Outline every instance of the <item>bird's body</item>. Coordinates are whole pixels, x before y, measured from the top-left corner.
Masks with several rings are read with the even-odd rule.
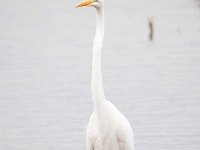
[[[86,141],[87,149],[85,150],[133,150],[133,134],[132,129],[128,121],[121,112],[119,112],[117,108],[110,102],[109,101],[105,101],[102,105],[101,115],[96,112],[93,112],[90,119],[88,126],[86,137]]]
[[[132,129],[130,124],[124,115],[110,102],[106,100],[103,87],[101,69],[101,51],[104,34],[104,15],[103,0],[84,0],[76,6],[78,7],[87,6],[92,6],[96,8],[97,16],[97,22],[96,33],[94,41],[93,51],[92,68],[92,79],[91,84],[92,94],[92,98],[94,105],[94,111],[92,114],[88,125],[86,137],[86,150],[134,150],[133,135]]]

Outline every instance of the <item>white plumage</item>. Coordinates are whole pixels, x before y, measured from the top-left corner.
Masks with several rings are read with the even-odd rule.
[[[127,119],[118,110],[112,103],[108,101],[104,101],[101,105],[102,105],[99,113],[94,111],[90,119],[87,131],[86,140],[86,150],[133,150],[133,134],[132,129]]]
[[[86,150],[133,150],[134,148],[133,136],[133,132],[130,124],[126,118],[111,102],[107,101],[104,94],[101,71],[101,51],[104,34],[104,2],[99,0],[84,0],[78,4],[77,7],[87,6],[91,6],[95,8],[97,13],[97,22],[96,33],[94,41],[93,51],[92,70],[92,82],[91,80],[92,97],[94,105],[94,111],[91,116],[88,126],[86,136]]]

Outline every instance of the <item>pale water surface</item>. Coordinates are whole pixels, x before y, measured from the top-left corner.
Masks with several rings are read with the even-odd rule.
[[[95,28],[95,11],[87,8],[81,9],[75,9],[74,4],[78,1],[72,0],[0,0],[0,150],[85,150],[85,132],[88,120],[92,111],[92,102],[90,94],[91,66],[91,51]],[[136,150],[200,150],[200,9],[198,0],[112,0],[105,0],[106,6],[106,32],[103,50],[103,71],[104,85],[107,98],[117,106],[129,119],[134,129]],[[155,39],[152,43],[148,41],[148,21],[151,17],[154,23]]]

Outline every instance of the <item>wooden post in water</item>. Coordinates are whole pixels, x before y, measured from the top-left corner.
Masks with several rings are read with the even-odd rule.
[[[149,19],[148,23],[149,29],[149,40],[152,41],[154,40],[154,28],[153,19],[151,19],[153,18]]]

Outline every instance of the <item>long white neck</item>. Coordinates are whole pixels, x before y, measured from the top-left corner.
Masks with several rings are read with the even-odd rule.
[[[92,93],[92,97],[94,104],[94,111],[98,111],[101,108],[102,104],[105,100],[103,85],[102,81],[101,66],[101,53],[102,45],[104,34],[104,11],[102,7],[98,8],[96,8],[97,12],[97,18],[96,33],[94,41],[93,51],[92,66],[92,79],[91,83]]]

